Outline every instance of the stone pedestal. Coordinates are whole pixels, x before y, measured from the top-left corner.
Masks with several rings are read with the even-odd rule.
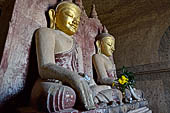
[[[112,106],[108,106],[104,108],[98,108],[94,110],[84,111],[73,109],[67,109],[56,112],[52,112],[55,113],[126,113],[130,111],[138,109],[144,107],[148,105],[148,101],[142,101],[138,102],[135,102],[131,104],[126,104],[119,106],[114,106],[116,107]],[[42,112],[38,112],[34,110],[30,107],[24,107],[26,108],[22,108],[18,109],[19,113],[44,113]]]

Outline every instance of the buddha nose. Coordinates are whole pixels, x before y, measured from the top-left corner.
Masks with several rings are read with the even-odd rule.
[[[115,51],[115,47],[113,45],[111,49],[113,50],[111,51]]]

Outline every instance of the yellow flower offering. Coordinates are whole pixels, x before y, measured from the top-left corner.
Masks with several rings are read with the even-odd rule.
[[[118,82],[123,85],[124,84],[128,82],[128,78],[125,77],[125,75],[122,75],[121,78],[119,78]]]

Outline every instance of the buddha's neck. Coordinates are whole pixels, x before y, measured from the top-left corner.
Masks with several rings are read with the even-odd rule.
[[[100,54],[106,58],[106,59],[110,60],[110,58],[104,54],[102,53]]]
[[[65,37],[69,39],[72,39],[73,37],[73,35],[71,35],[71,36],[58,29],[57,29],[54,31],[58,32]]]

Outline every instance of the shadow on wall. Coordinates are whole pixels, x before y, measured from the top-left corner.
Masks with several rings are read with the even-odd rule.
[[[0,1],[0,40],[1,38],[0,43],[0,60],[1,62],[3,52],[6,39],[9,27],[9,23],[11,19],[14,6],[15,0],[3,0],[5,1]]]
[[[29,106],[30,102],[30,99],[32,88],[35,82],[38,78],[38,68],[36,52],[35,41],[35,36],[34,34],[32,40],[31,44],[31,48],[29,56],[29,62],[28,71],[25,84],[23,90],[16,94],[11,97],[2,104],[0,106],[0,113],[19,113],[18,109],[26,106]]]
[[[1,15],[1,6],[0,8],[0,17]]]

